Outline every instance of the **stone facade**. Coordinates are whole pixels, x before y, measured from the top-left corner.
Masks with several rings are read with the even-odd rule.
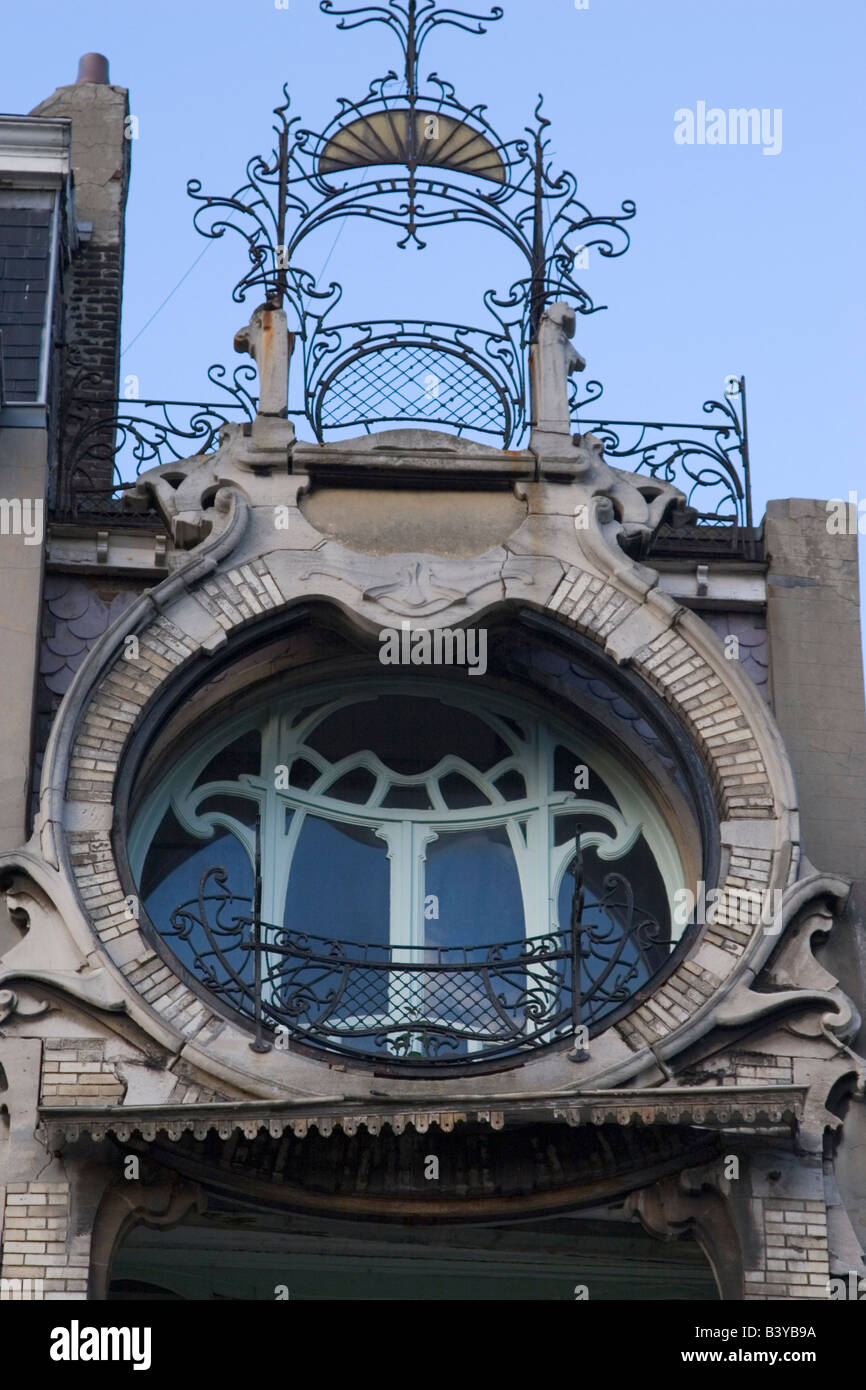
[[[854,1176],[864,1145],[860,1012],[864,989],[862,792],[866,745],[852,538],[828,538],[820,503],[771,503],[764,527],[769,557],[746,561],[748,596],[721,549],[708,553],[693,592],[681,592],[652,549],[668,516],[685,511],[682,493],[611,467],[598,438],[571,434],[566,378],[581,362],[571,344],[573,313],[559,303],[544,311],[531,351],[534,427],[526,449],[500,450],[432,430],[401,429],[318,446],[299,440],[285,416],[289,351],[283,311],[262,305],[235,342],[255,357],[262,388],[255,422],[224,427],[216,450],[143,473],[110,524],[130,542],[123,553],[107,531],[72,544],[58,519],[27,585],[27,678],[14,691],[18,705],[38,688],[39,725],[30,737],[18,712],[12,741],[0,740],[0,784],[8,793],[0,875],[0,1278],[38,1281],[45,1299],[108,1298],[118,1253],[137,1228],[179,1228],[228,1202],[365,1221],[501,1222],[572,1211],[629,1222],[655,1241],[695,1240],[724,1300],[824,1300],[832,1277],[863,1269],[866,1211]],[[270,682],[310,680],[320,670],[375,672],[379,633],[405,621],[416,631],[479,629],[545,655],[532,679],[646,771],[675,826],[687,883],[711,874],[713,915],[693,923],[664,968],[585,1043],[565,1040],[486,1066],[441,1071],[360,1065],[296,1039],[272,1046],[171,956],[140,901],[126,841],[139,776],[156,754],[186,749],[212,716]],[[75,267],[73,324],[106,383],[114,376],[127,156],[123,90],[87,82],[38,109],[73,119],[73,152],[99,108],[103,134],[81,197],[93,199],[94,249]],[[823,669],[841,643],[839,721],[822,732]],[[432,1148],[444,1172],[435,1193],[418,1170]],[[532,665],[519,654],[495,673],[504,685]],[[91,289],[97,265],[112,271]],[[740,633],[740,660],[726,647]]]
[[[839,1120],[826,1109],[830,1095],[862,1066],[847,1046],[853,1010],[807,949],[815,929],[826,932],[849,890],[843,879],[818,875],[801,856],[793,779],[782,741],[763,698],[701,619],[658,590],[651,570],[623,555],[599,498],[612,476],[589,440],[578,445],[571,482],[523,482],[524,519],[491,558],[475,558],[473,595],[465,596],[465,560],[423,555],[423,575],[403,597],[392,576],[409,556],[364,560],[315,532],[297,504],[309,484],[301,456],[289,478],[266,470],[242,434],[227,430],[219,453],[191,463],[185,481],[164,490],[159,469],[139,485],[167,504],[166,525],[190,524],[198,498],[219,487],[208,537],[178,559],[168,580],[132,599],[89,649],[57,713],[47,747],[34,837],[25,851],[5,856],[13,920],[26,914],[32,929],[2,958],[8,1030],[41,1041],[37,1084],[42,1126],[100,1145],[106,1135],[181,1138],[188,1128],[178,1112],[189,1106],[192,1133],[257,1132],[263,1118],[243,1119],[245,1107],[270,1101],[269,1132],[371,1134],[482,1124],[507,1132],[527,1112],[580,1124],[631,1123],[641,1107],[654,1124],[699,1122],[701,1086],[724,1152],[743,1162],[744,1178],[692,1181],[684,1168],[675,1199],[643,1187],[634,1210],[650,1231],[694,1230],[729,1297],[825,1297],[832,1257],[820,1157]],[[378,1113],[370,1113],[370,1074],[341,1068],[338,1074],[301,1052],[252,1054],[242,1031],[179,978],[143,933],[112,836],[119,769],[139,722],[187,668],[213,662],[232,638],[314,596],[352,607],[363,631],[382,629],[398,614],[417,616],[435,594],[456,595],[425,621],[439,625],[491,621],[485,564],[505,582],[506,601],[548,612],[658,694],[689,737],[716,800],[723,860],[718,913],[679,964],[647,999],[595,1040],[579,1064],[562,1050],[539,1054],[517,1068],[447,1083],[375,1078]],[[39,1240],[37,1224],[24,1241],[7,1237],[4,1272],[62,1264],[65,1295],[84,1294],[77,1254],[61,1240]],[[750,1152],[757,1134],[769,1146],[793,1123],[802,1160],[784,1148],[777,1159],[785,1190],[777,1196]],[[756,923],[750,905],[769,888],[782,893],[781,936]],[[41,992],[71,1003],[80,1021],[69,1039],[38,1003]],[[12,1207],[47,1205],[43,1192],[15,1180],[7,1186]],[[285,496],[295,500],[295,529],[275,530],[273,507]],[[597,1112],[570,1112],[567,1097],[609,1097]],[[583,533],[570,523],[577,505],[588,505],[598,523]],[[795,1016],[799,1044],[792,1050],[775,1019]],[[434,441],[413,436],[404,441],[409,459]],[[775,1119],[765,1099],[775,1089],[784,1102]],[[476,451],[475,459],[500,467],[493,451]],[[614,485],[627,500],[631,481],[618,474]],[[140,1113],[141,1096],[157,1106],[152,1119]],[[752,1128],[746,1146],[734,1118]],[[698,1092],[683,1090],[690,1076],[700,1080]],[[82,1115],[71,1130],[62,1113]],[[114,1189],[109,1167],[103,1204]]]

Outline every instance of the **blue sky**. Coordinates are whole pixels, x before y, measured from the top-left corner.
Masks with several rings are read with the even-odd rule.
[[[864,117],[862,57],[866,44],[866,6],[856,0],[592,0],[580,11],[572,0],[503,0],[506,16],[479,39],[443,27],[430,38],[420,69],[448,76],[467,105],[485,100],[491,120],[505,138],[520,134],[543,91],[555,162],[576,172],[580,196],[594,212],[614,212],[626,197],[638,203],[627,256],[592,263],[579,277],[607,311],[579,319],[575,343],[605,387],[604,413],[612,417],[698,420],[703,399],[720,394],[728,373],[747,375],[754,496],[758,515],[770,497],[866,497],[864,374]],[[105,0],[43,0],[37,8],[9,7],[3,21],[4,110],[26,112],[58,86],[74,81],[79,54],[93,49],[109,55],[112,81],[127,86],[139,123],[128,208],[123,372],[138,375],[142,397],[213,398],[205,370],[214,360],[237,366],[231,339],[248,315],[230,296],[243,264],[241,243],[209,244],[195,233],[185,181],[197,176],[207,192],[230,192],[243,181],[246,160],[271,148],[271,112],[286,81],[303,124],[321,128],[334,112],[338,95],[361,97],[370,79],[400,62],[395,40],[380,24],[341,34],[313,0],[291,0],[283,11],[270,0],[149,0],[145,7]],[[394,234],[352,223],[311,251],[310,264],[347,284],[346,303],[366,314],[452,317],[481,323],[483,289],[506,286],[512,266],[458,228],[423,252],[396,250]],[[702,101],[709,107],[782,110],[782,150],[775,156],[756,146],[676,144],[674,113]],[[139,331],[206,246],[210,248],[151,325]]]

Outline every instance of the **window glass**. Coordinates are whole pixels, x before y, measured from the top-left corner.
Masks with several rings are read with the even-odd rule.
[[[573,1029],[571,912],[576,833],[581,835],[585,911],[579,1007],[592,1029],[651,979],[673,949],[669,904],[680,881],[675,843],[648,793],[629,767],[575,731],[493,691],[427,684],[421,696],[404,681],[382,679],[352,696],[331,687],[270,701],[183,748],[138,813],[129,838],[130,860],[153,928],[205,987],[246,1015],[258,1014],[313,1042],[370,1056],[471,1058],[546,1042]],[[252,920],[256,863],[260,873],[261,993],[254,995]],[[263,766],[265,748],[276,766]]]
[[[425,916],[424,944],[439,946],[479,945],[514,940],[525,935],[524,909],[518,871],[506,828],[496,826],[445,833],[427,847],[425,884],[428,901]]]
[[[291,930],[314,933],[325,938],[340,938],[354,942],[384,945],[388,940],[389,918],[389,884],[387,846],[370,828],[335,823],[316,816],[306,816],[293,859],[283,921]]]

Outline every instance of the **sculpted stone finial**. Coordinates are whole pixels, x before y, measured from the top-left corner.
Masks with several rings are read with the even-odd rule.
[[[288,365],[292,343],[288,334],[286,316],[284,310],[261,305],[253,313],[248,325],[236,333],[234,341],[235,350],[249,354],[257,364],[259,380],[258,414],[285,417],[288,403]]]
[[[285,448],[287,437],[294,438],[293,427],[286,421],[288,405],[289,360],[294,344],[294,335],[288,332],[286,314],[282,309],[263,304],[254,311],[248,325],[236,333],[234,341],[235,351],[249,353],[256,363],[259,380],[259,395],[257,415],[252,429],[253,447],[262,449]]]
[[[567,303],[557,302],[547,307],[541,317],[536,339],[530,348],[530,378],[532,421],[530,448],[539,454],[570,453],[572,448],[572,433],[567,388],[569,374],[585,369],[586,363],[570,342],[575,330],[575,312]]]

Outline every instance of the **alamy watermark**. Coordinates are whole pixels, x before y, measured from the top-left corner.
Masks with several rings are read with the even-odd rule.
[[[68,1327],[58,1326],[51,1330],[50,1359],[56,1362],[83,1361],[131,1362],[134,1371],[150,1369],[152,1358],[152,1329],[148,1327],[81,1326],[79,1320],[73,1319]]]
[[[487,630],[482,628],[432,629],[412,628],[409,620],[403,620],[399,628],[385,628],[380,633],[379,661],[384,665],[428,665],[467,666],[469,676],[485,675],[487,668]]]
[[[702,926],[713,925],[732,916],[740,924],[751,926],[763,925],[765,935],[778,935],[783,925],[782,911],[783,893],[779,889],[755,890],[732,888],[720,889],[716,888],[708,889],[704,881],[698,881],[695,894],[688,888],[677,889],[674,894],[673,921],[682,927],[692,922]]]
[[[849,491],[847,502],[837,498],[828,500],[825,505],[827,513],[826,526],[827,532],[832,535],[866,535],[866,497],[859,499],[856,491]]]
[[[838,1275],[832,1277],[827,1281],[826,1290],[828,1299],[835,1301],[866,1301],[866,1279],[856,1271],[849,1270],[846,1276]]]
[[[44,505],[42,499],[16,498],[0,498],[0,536],[23,536],[25,545],[38,545],[42,543],[44,532]]]
[[[778,155],[782,149],[782,110],[778,108],[708,108],[706,101],[697,101],[695,108],[680,108],[674,114],[674,142],[680,145],[761,145],[763,155]]]
[[[0,1301],[44,1301],[44,1282],[42,1278],[26,1278],[11,1277],[7,1278],[0,1278]]]

